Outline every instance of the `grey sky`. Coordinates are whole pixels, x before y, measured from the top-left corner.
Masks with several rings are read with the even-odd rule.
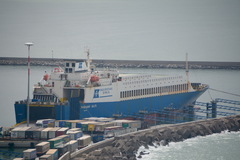
[[[32,57],[52,57],[52,49],[54,57],[61,58],[85,58],[83,51],[85,46],[89,46],[93,59],[125,59],[148,60],[184,60],[185,53],[189,52],[189,59],[195,61],[240,61],[240,0],[50,0],[0,0],[0,56],[9,57],[27,57],[27,49],[23,44],[28,41],[32,41],[36,44],[32,47]]]

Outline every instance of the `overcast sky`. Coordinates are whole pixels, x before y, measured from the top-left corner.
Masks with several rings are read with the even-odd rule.
[[[91,57],[95,59],[166,60],[185,60],[185,53],[188,52],[190,61],[240,61],[240,0],[0,0],[0,57],[27,57],[27,49],[23,43],[30,41],[34,42],[31,52],[31,57],[52,57],[52,55],[56,58],[85,58],[84,52],[84,47],[87,46],[91,49]]]

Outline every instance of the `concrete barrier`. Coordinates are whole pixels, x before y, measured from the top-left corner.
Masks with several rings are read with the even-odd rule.
[[[239,131],[240,127],[240,115],[235,116],[222,117],[220,118],[203,120],[199,121],[195,121],[184,123],[179,124],[163,125],[152,127],[152,128],[116,137],[115,138],[105,142],[103,142],[103,145],[97,145],[91,148],[90,145],[88,149],[80,151],[79,154],[72,154],[71,157],[72,159],[81,160],[96,160],[94,159],[103,160],[107,160],[109,159],[114,160],[125,159],[136,160],[136,153],[140,146],[143,146],[147,148],[154,143],[161,145],[166,145],[170,142],[177,142],[182,141],[186,139],[191,138],[198,136],[204,136],[209,135],[215,133],[219,133],[224,130],[235,131]]]

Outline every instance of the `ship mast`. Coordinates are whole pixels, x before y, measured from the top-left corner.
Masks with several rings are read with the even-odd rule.
[[[186,71],[187,85],[187,89],[188,91],[190,87],[189,76],[189,72],[188,59],[188,53],[186,53]]]

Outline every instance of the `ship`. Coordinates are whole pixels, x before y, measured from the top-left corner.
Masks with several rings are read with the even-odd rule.
[[[188,76],[188,69],[186,69],[186,75],[176,75],[172,76],[168,75],[138,74],[125,74],[121,73],[116,69],[102,68],[98,69],[93,65],[89,55],[89,50],[87,50],[87,59],[78,62],[74,61],[65,61],[64,67],[59,66],[53,69],[50,74],[45,73],[41,81],[34,85],[33,96],[29,105],[29,117],[30,121],[36,121],[39,119],[47,119],[66,120],[83,119],[89,117],[117,117],[119,118],[137,115],[140,113],[148,114],[167,109],[181,109],[187,106],[193,106],[198,97],[204,93],[209,87],[207,84],[197,83],[190,83]],[[15,108],[16,124],[27,120],[27,100],[15,101]]]

